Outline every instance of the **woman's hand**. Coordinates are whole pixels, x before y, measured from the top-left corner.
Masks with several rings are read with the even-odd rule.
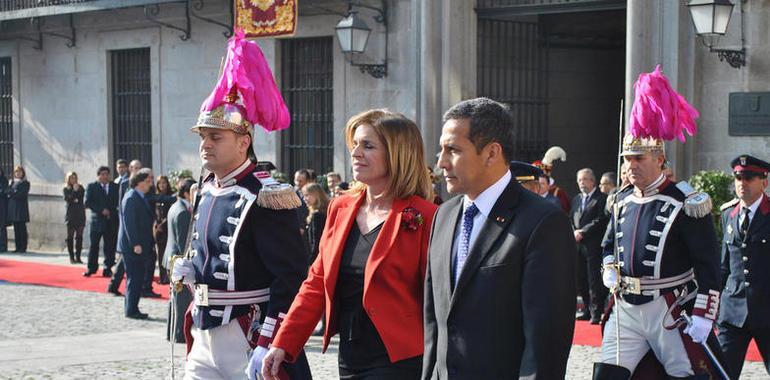
[[[285,361],[286,352],[282,349],[273,347],[268,352],[266,356],[264,357],[262,367],[262,376],[267,380],[279,380],[278,375],[280,368],[281,364]]]

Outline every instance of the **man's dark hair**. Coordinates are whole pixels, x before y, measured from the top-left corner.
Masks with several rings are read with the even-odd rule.
[[[190,178],[188,178],[181,181],[179,182],[182,182],[178,185],[178,189],[177,193],[178,197],[183,198],[185,194],[190,192],[191,188],[196,182],[196,181]]]
[[[121,158],[121,159],[116,160],[116,166],[123,165],[128,166],[129,164],[127,160]]]
[[[152,171],[148,168],[143,168],[139,170],[129,178],[129,187],[132,188],[136,187],[138,184],[146,180],[152,173]]]
[[[451,107],[443,116],[444,123],[450,120],[460,120],[465,119],[469,120],[469,138],[479,153],[488,143],[496,142],[501,145],[505,161],[513,159],[514,142],[513,120],[509,111],[505,105],[487,98],[482,97],[462,101]]]
[[[97,170],[97,176],[101,174],[103,171],[107,171],[107,174],[111,173],[110,172],[110,168],[106,166],[100,166]]]
[[[306,180],[310,180],[311,179],[311,175],[308,169],[303,168],[297,170],[296,173],[298,173],[304,176]]]

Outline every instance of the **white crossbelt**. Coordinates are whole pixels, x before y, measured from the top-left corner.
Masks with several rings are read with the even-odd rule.
[[[194,291],[194,301],[196,306],[231,306],[256,304],[266,302],[270,300],[270,288],[261,289],[246,291],[231,291],[212,289],[208,289],[208,287],[202,284],[196,284]]]
[[[642,294],[642,291],[649,291],[670,288],[685,284],[694,279],[694,269],[692,268],[687,271],[679,275],[665,278],[658,279],[638,278],[625,276],[621,277],[622,288],[625,293],[638,294],[636,295]]]

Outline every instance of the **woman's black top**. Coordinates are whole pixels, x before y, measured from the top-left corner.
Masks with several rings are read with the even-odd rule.
[[[335,293],[335,301],[337,310],[340,339],[339,354],[339,367],[351,370],[359,370],[390,365],[386,349],[375,327],[362,306],[365,267],[373,246],[381,229],[381,224],[366,234],[362,234],[357,224],[353,223],[343,250]]]
[[[84,198],[85,191],[83,186],[79,186],[78,190],[74,190],[72,187],[66,186],[63,189],[63,195],[66,203],[65,224],[70,227],[84,227],[86,219],[85,215]]]

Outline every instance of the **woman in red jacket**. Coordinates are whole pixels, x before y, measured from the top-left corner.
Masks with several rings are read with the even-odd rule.
[[[340,333],[339,360],[340,379],[416,379],[420,377],[423,348],[423,287],[430,230],[436,207],[428,199],[433,199],[429,174],[425,167],[422,139],[418,128],[413,122],[402,115],[385,110],[369,110],[351,118],[346,126],[345,135],[351,158],[356,185],[344,195],[334,199],[329,207],[326,224],[320,243],[320,251],[309,272],[263,362],[263,377],[276,380],[281,361],[293,361],[304,345],[324,312],[327,321],[324,335],[324,351],[333,335]]]

